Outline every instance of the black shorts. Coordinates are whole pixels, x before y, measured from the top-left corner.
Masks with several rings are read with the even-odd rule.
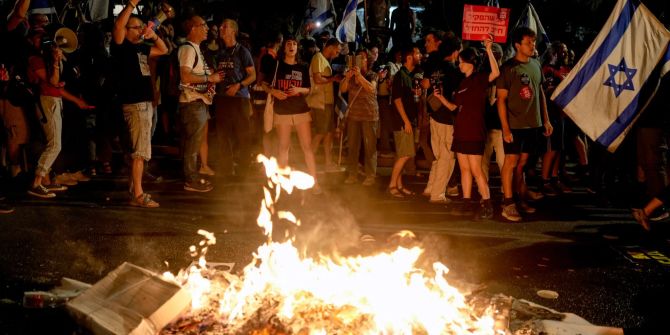
[[[545,143],[542,133],[542,128],[529,128],[525,129],[511,129],[513,140],[511,143],[503,142],[503,145],[505,154],[511,154],[518,155],[522,153],[536,153],[537,151],[538,141],[543,141],[540,143]]]
[[[550,137],[546,137],[542,134],[538,135],[545,138],[546,146],[542,152],[557,151],[563,151],[565,148],[565,135],[564,118],[559,118],[556,120],[552,120],[553,131]]]
[[[452,144],[451,149],[453,152],[470,155],[483,155],[485,146],[485,142],[481,141],[461,141],[455,140]]]

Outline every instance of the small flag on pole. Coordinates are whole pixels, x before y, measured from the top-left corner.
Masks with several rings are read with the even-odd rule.
[[[529,0],[522,13],[511,32],[520,27],[526,27],[531,29],[536,32],[537,36],[536,43],[537,49],[540,54],[549,47],[550,42],[549,38],[541,23],[538,15],[530,1]],[[514,57],[515,51],[513,44],[511,40],[507,47],[506,58],[510,58]]]
[[[44,15],[56,14],[56,10],[50,0],[35,0],[30,2],[29,13],[32,14],[46,14]]]
[[[314,24],[315,32],[322,29],[330,24],[334,23],[335,17],[335,13],[334,8],[332,4],[332,0],[310,0],[308,4],[307,9],[305,13],[305,21]]]
[[[607,148],[610,152],[614,152],[631,128],[634,122],[654,96],[661,79],[670,69],[670,51],[667,46],[670,41],[670,33],[646,7],[637,0],[619,0],[605,25],[575,67],[556,89],[551,98],[589,137]]]
[[[337,37],[340,42],[356,42],[356,28],[357,24],[356,9],[358,4],[364,0],[349,0],[345,8],[340,25],[337,28],[335,36]]]

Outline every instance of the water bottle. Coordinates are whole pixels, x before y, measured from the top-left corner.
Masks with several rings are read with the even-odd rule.
[[[421,92],[421,88],[419,79],[414,78],[413,89],[413,94],[414,102],[418,103],[420,100]]]

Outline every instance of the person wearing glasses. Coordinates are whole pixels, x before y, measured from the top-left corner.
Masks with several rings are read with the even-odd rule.
[[[117,71],[117,97],[122,105],[123,114],[130,135],[131,175],[129,180],[131,197],[130,204],[134,206],[149,208],[159,207],[159,203],[151,199],[150,195],[144,192],[142,185],[142,179],[144,168],[144,162],[151,158],[151,134],[153,110],[153,89],[149,65],[149,58],[167,54],[168,48],[162,39],[137,16],[131,15],[140,0],[130,0],[119,15],[113,27],[111,52],[114,59]]]
[[[200,176],[197,167],[198,153],[206,133],[207,121],[209,119],[208,106],[212,102],[197,91],[189,88],[183,89],[179,97],[179,118],[181,125],[184,146],[183,153],[183,168],[185,179],[184,190],[194,192],[210,192],[213,188],[210,182]],[[183,21],[183,30],[187,35],[187,42],[178,49],[178,56],[180,67],[180,77],[182,85],[204,85],[219,83],[223,78],[223,72],[211,73],[201,52],[200,44],[207,39],[209,28],[205,20],[199,16],[193,16]]]

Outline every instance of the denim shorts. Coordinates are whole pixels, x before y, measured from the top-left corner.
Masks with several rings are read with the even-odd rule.
[[[122,105],[124,119],[128,128],[130,139],[131,155],[134,159],[139,157],[147,161],[151,158],[151,133],[153,113],[153,109],[152,102],[148,101],[149,102],[143,102],[131,104],[126,104]]]

